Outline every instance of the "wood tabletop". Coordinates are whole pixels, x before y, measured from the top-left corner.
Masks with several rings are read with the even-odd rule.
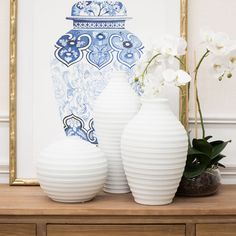
[[[142,216],[146,215],[153,216],[198,215],[236,215],[236,185],[226,185],[222,186],[218,194],[213,196],[201,198],[190,198],[176,197],[172,204],[164,206],[148,206],[140,205],[134,202],[131,194],[125,194],[117,195],[101,193],[92,201],[81,204],[66,204],[54,202],[47,197],[39,187],[10,187],[6,185],[0,185],[0,215],[50,215],[48,216],[57,215],[84,215],[82,216],[91,215],[107,215],[118,216],[122,215],[133,216],[137,215]]]

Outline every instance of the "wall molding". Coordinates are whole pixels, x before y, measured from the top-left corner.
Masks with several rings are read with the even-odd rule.
[[[9,184],[9,174],[0,174],[0,184]]]
[[[225,184],[235,184],[236,182],[236,166],[231,166],[233,167],[228,167],[224,169],[221,169],[222,183]]]
[[[236,166],[232,166],[232,167],[221,168],[220,170],[222,175],[227,176],[235,176],[236,178]]]
[[[2,164],[4,165],[0,165],[0,174],[9,174],[9,165],[7,164]]]
[[[208,117],[204,118],[204,123],[207,124],[213,124],[218,125],[222,124],[229,125],[236,125],[236,117]],[[189,123],[191,124],[195,124],[195,119],[192,117],[189,118]],[[198,118],[197,123],[200,124],[200,119],[199,120]]]
[[[0,113],[0,123],[9,123],[9,115],[6,113]]]

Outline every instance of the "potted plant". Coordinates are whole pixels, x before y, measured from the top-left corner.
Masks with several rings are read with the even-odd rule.
[[[161,120],[160,116],[164,117],[160,107],[166,107],[157,98],[159,97],[163,87],[168,86],[176,86],[180,88],[191,80],[189,72],[177,69],[175,61],[183,64],[181,58],[186,52],[187,44],[184,39],[167,36],[160,46],[155,46],[146,52],[137,67],[135,81],[141,86],[143,107],[137,115],[127,126],[124,131],[121,142],[122,156],[126,174],[132,192],[137,202],[145,204],[165,204],[172,201],[173,189],[167,193],[165,189],[175,184],[167,181],[174,176],[165,172],[166,178],[162,177],[166,167],[176,171],[179,168],[180,158],[174,164],[175,157],[172,162],[168,159],[172,154],[167,155],[163,158],[163,150],[169,150],[174,146],[171,142],[173,135],[167,138],[168,130],[168,124],[164,123],[168,120],[168,116]],[[178,190],[178,194],[189,196],[202,196],[212,194],[216,192],[220,184],[220,175],[218,167],[223,166],[220,162],[225,156],[221,153],[230,141],[226,141],[218,140],[212,141],[212,136],[206,135],[197,84],[198,80],[199,69],[204,61],[211,55],[213,58],[212,69],[214,77],[221,81],[227,78],[231,78],[236,65],[236,43],[223,33],[203,32],[203,44],[206,50],[200,58],[193,73],[194,80],[196,87],[196,100],[201,123],[202,133],[202,138],[189,138],[187,161],[184,163],[185,167],[181,182],[176,174],[176,184],[180,184]],[[162,158],[157,159],[158,153],[162,153]],[[154,151],[156,151],[155,160],[153,159]],[[153,105],[155,101],[160,104]],[[167,149],[162,148],[163,143]],[[159,183],[161,178],[163,184]],[[173,114],[168,113],[170,117]],[[163,136],[157,136],[158,133]],[[161,151],[157,149],[161,147]],[[163,193],[166,198],[163,198]]]
[[[199,96],[197,83],[198,79],[199,69],[207,57],[211,56],[212,59],[212,75],[220,81],[231,78],[236,65],[236,43],[230,39],[225,33],[217,33],[210,31],[205,31],[202,33],[203,37],[203,43],[206,49],[199,61],[194,71],[195,88],[196,92],[196,98],[202,133],[202,138],[194,138],[191,142],[189,137],[189,145],[186,165],[183,177],[177,192],[179,195],[192,196],[204,196],[216,193],[220,184],[220,173],[218,167],[225,167],[220,161],[225,157],[222,152],[230,141],[216,140],[212,141],[212,136],[206,136],[203,116]]]

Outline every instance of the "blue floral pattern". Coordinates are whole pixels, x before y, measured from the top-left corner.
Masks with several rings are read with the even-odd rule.
[[[72,65],[77,62],[81,61],[86,54],[88,62],[99,69],[101,69],[111,63],[114,59],[115,56],[119,62],[125,66],[132,68],[135,64],[137,60],[141,57],[142,53],[143,46],[141,42],[137,37],[126,30],[119,31],[113,30],[105,31],[98,30],[94,31],[90,31],[86,30],[72,30],[68,33],[60,38],[56,44],[56,49],[55,54],[56,58],[68,67]]]
[[[91,38],[88,34],[83,34],[78,36],[72,32],[62,36],[57,42],[55,46],[56,46],[57,50],[55,51],[55,55],[57,59],[67,66],[70,66],[75,63],[79,61],[83,58],[83,51],[87,49],[90,46],[91,42]]]
[[[72,17],[79,16],[125,16],[127,15],[127,11],[125,7],[122,2],[116,1],[79,1],[79,2],[75,4],[72,8]]]
[[[88,141],[93,144],[97,144],[97,138],[94,133],[94,124],[93,120],[90,120],[89,125],[89,129],[87,129],[86,130],[84,121],[80,118],[76,116],[73,114],[71,114],[63,119],[64,127],[65,131],[67,136],[78,136],[82,139],[86,141]]]
[[[73,6],[72,11],[72,16],[67,18],[73,21],[74,28],[65,34],[56,42],[55,47],[54,59],[52,60],[51,67],[54,89],[59,109],[60,115],[64,125],[64,129],[67,136],[78,136],[87,141],[93,144],[97,144],[96,132],[94,128],[93,113],[93,105],[95,101],[107,85],[112,77],[112,71],[117,70],[126,71],[130,76],[129,82],[136,92],[140,94],[140,88],[133,84],[134,69],[135,63],[141,58],[143,46],[141,41],[134,35],[125,29],[125,23],[127,12],[123,3],[116,1],[109,1],[96,0],[92,1],[80,1]]]
[[[142,44],[140,40],[134,35],[126,32],[123,32],[119,34],[121,35],[112,35],[111,39],[110,37],[110,42],[111,46],[114,50],[118,50],[117,59],[119,62],[129,67],[131,69],[140,58],[142,54],[143,45]]]
[[[87,58],[90,63],[100,69],[109,64],[113,60],[113,56],[111,50],[112,49],[108,41],[109,37],[109,33],[107,32],[93,32],[93,42],[89,48],[88,58],[87,56]]]

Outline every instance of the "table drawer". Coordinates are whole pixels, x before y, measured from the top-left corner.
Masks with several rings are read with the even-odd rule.
[[[155,236],[185,236],[185,225],[155,225],[157,226],[149,225],[136,225],[138,226],[130,225],[85,225],[47,225],[47,236]]]
[[[196,227],[196,236],[235,236],[236,234],[236,224],[197,224]]]
[[[34,224],[0,224],[0,236],[36,236],[36,225]]]

